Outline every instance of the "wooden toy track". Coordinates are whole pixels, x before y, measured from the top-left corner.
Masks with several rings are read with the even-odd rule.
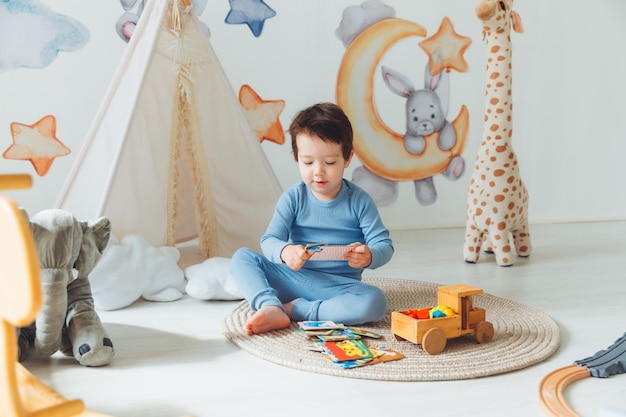
[[[571,365],[556,370],[547,375],[541,382],[539,389],[539,394],[541,403],[549,415],[557,417],[577,417],[579,416],[566,402],[564,398],[564,392],[567,387],[578,380],[591,376],[591,372],[585,368],[577,365]]]
[[[575,362],[575,364],[558,369],[547,375],[541,382],[539,388],[539,395],[540,401],[545,410],[550,416],[559,417],[580,417],[566,402],[564,396],[564,391],[568,386],[577,381],[591,376],[596,377],[605,378],[612,375],[626,372],[626,332],[623,336],[616,340],[609,348],[598,352],[592,356]]]

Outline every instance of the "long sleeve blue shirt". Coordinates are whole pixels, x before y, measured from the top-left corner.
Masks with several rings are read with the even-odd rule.
[[[372,260],[368,268],[375,269],[387,263],[392,257],[394,250],[388,231],[382,222],[375,204],[366,192],[351,182],[344,179],[341,191],[335,199],[327,202],[318,200],[303,182],[297,183],[284,192],[278,202],[266,232],[261,239],[261,247],[265,256],[274,262],[281,262],[280,255],[284,247],[289,244],[327,243],[333,245],[345,245],[356,242],[360,242],[368,246],[372,255]],[[349,267],[346,261],[309,261],[302,268],[313,269],[328,273],[361,279],[362,269]]]

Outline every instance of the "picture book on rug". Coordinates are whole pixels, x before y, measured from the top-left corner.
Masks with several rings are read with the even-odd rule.
[[[352,340],[330,341],[320,341],[316,343],[319,343],[326,354],[335,362],[362,359],[368,359],[373,357],[372,353],[361,340],[351,339]]]
[[[333,362],[334,365],[344,369],[348,369],[392,361],[399,360],[405,358],[405,355],[384,346],[373,348],[369,348],[373,355],[372,358],[367,359],[349,360],[350,361]],[[332,361],[331,357],[325,354],[325,358]]]
[[[294,331],[307,336],[311,342],[305,349],[322,353],[323,357],[339,367],[347,369],[401,359],[405,356],[384,346],[369,348],[360,338],[381,339],[382,335],[365,329],[347,326],[330,321],[314,321],[312,322],[299,322],[299,328]]]

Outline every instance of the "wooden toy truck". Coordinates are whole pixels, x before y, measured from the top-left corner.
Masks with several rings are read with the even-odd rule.
[[[407,314],[410,310],[392,312],[391,321],[391,332],[397,340],[407,340],[417,344],[421,344],[423,349],[431,355],[440,354],[445,348],[448,338],[455,338],[467,334],[473,334],[475,340],[479,343],[486,343],[492,340],[494,333],[493,325],[485,320],[486,314],[485,309],[473,307],[472,296],[483,293],[483,290],[466,284],[456,284],[438,287],[438,306],[449,306],[455,314],[446,317],[422,319],[416,319]]]

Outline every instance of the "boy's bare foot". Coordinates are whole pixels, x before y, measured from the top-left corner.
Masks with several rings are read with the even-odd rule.
[[[278,306],[266,306],[256,311],[248,320],[246,324],[246,330],[248,335],[259,334],[274,330],[283,329],[289,327],[291,321],[289,316]]]
[[[293,306],[298,299],[295,299],[285,304],[283,304],[285,311],[289,318],[291,318],[292,314],[292,310]]]

